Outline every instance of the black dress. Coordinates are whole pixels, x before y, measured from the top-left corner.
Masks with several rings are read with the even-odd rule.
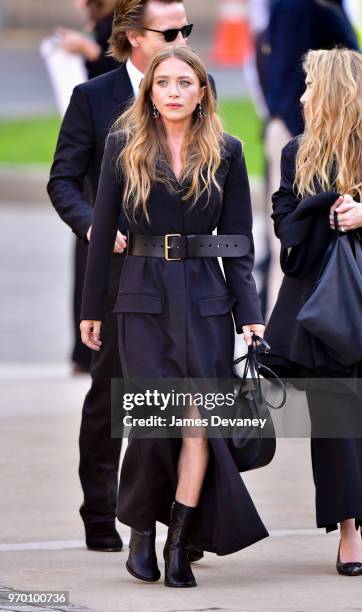
[[[109,265],[120,213],[122,226],[126,225],[131,232],[152,235],[179,234],[211,234],[215,228],[222,234],[244,234],[250,238],[250,252],[244,257],[223,259],[226,281],[216,258],[194,258],[168,262],[162,258],[126,256],[114,311],[118,314],[118,330],[120,357],[125,378],[231,378],[234,347],[233,315],[237,331],[241,333],[243,324],[262,322],[252,270],[253,266],[252,218],[249,185],[240,142],[225,134],[222,162],[216,175],[223,190],[222,198],[214,186],[208,205],[205,194],[193,205],[181,200],[187,186],[180,184],[164,160],[157,161],[161,169],[169,175],[174,187],[172,191],[159,181],[152,186],[148,204],[150,224],[141,216],[137,222],[127,221],[122,210],[123,178],[115,174],[114,158],[121,145],[113,136],[106,146],[94,216],[83,298],[82,319],[102,320]],[[221,555],[232,553],[256,542],[268,535],[233,461],[225,439],[209,439],[210,458],[200,500],[191,529],[193,543],[201,548]],[[130,438],[121,472],[118,517],[120,521],[136,529],[149,528],[157,520],[168,525],[170,508],[177,488],[177,463],[181,440],[167,439]]]
[[[276,236],[281,240],[281,265],[285,274],[276,303],[266,328],[265,337],[272,348],[270,354],[262,357],[262,361],[283,376],[294,379],[296,386],[306,389],[312,427],[311,447],[313,472],[316,489],[316,503],[317,525],[330,531],[337,528],[337,523],[349,518],[356,518],[356,525],[362,524],[362,439],[347,436],[331,438],[312,437],[323,419],[334,419],[337,427],[341,423],[340,431],[345,430],[349,423],[343,425],[343,415],[352,414],[362,419],[362,403],[360,397],[333,383],[331,379],[356,379],[361,377],[362,364],[347,366],[338,361],[324,344],[303,329],[296,319],[297,315],[319,274],[323,257],[334,232],[329,225],[329,209],[340,195],[337,191],[323,192],[316,180],[316,195],[301,199],[297,197],[293,188],[296,157],[300,140],[296,137],[285,146],[282,152],[280,189],[273,195],[273,216]],[[316,379],[328,379],[328,389],[322,381],[319,388]],[[306,380],[314,379],[310,386]],[[338,313],[336,313],[336,326],[338,323]],[[297,379],[305,379],[301,383]]]

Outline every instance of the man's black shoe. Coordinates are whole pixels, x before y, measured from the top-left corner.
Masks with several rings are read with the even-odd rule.
[[[89,550],[103,552],[117,552],[121,551],[123,547],[123,543],[121,538],[113,525],[104,524],[101,523],[85,526],[86,536],[86,545]]]

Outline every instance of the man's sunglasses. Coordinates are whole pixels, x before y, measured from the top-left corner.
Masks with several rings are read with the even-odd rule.
[[[144,30],[155,32],[162,34],[164,37],[165,41],[169,43],[175,41],[180,31],[183,38],[186,39],[190,36],[193,28],[193,24],[188,24],[178,29],[169,29],[162,31],[144,27],[141,28]]]

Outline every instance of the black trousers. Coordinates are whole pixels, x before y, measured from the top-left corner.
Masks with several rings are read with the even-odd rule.
[[[90,371],[92,379],[91,387],[85,398],[82,415],[79,440],[80,457],[79,474],[84,496],[84,501],[80,509],[80,513],[86,526],[97,523],[115,523],[118,483],[118,471],[122,439],[111,439],[111,378],[121,378],[122,374],[117,343],[117,320],[112,311],[117,294],[124,255],[113,255],[110,274],[109,292],[107,298],[106,317],[102,324],[101,331],[102,349],[98,352],[92,351],[92,358]]]
[[[313,437],[324,422],[327,426],[333,420],[331,427],[345,437],[348,430],[348,423],[342,422],[347,418],[361,418],[361,401],[356,395],[336,393],[332,391],[314,389],[306,392],[312,425],[311,451],[313,474],[316,491],[316,518],[317,526],[326,528],[327,532],[337,529],[337,524],[344,520],[354,518],[356,522],[356,528],[362,524],[362,438],[344,437],[337,438]]]
[[[74,246],[74,268],[73,291],[73,346],[71,359],[76,364],[85,370],[89,372],[92,355],[92,351],[82,343],[79,326],[83,287],[88,250],[87,244],[76,236]]]

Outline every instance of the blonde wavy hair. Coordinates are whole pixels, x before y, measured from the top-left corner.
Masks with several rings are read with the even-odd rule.
[[[119,137],[122,142],[121,151],[117,160],[117,167],[121,169],[125,176],[125,186],[123,204],[127,217],[135,219],[138,211],[142,209],[145,216],[149,222],[147,203],[152,185],[156,180],[165,184],[171,192],[175,190],[175,183],[169,173],[157,165],[158,160],[164,158],[171,168],[171,156],[167,142],[166,132],[161,118],[152,119],[153,107],[151,97],[155,71],[162,62],[170,58],[176,58],[183,61],[191,67],[197,76],[201,87],[206,87],[202,104],[206,117],[199,118],[196,108],[193,114],[191,127],[185,138],[181,155],[182,172],[178,182],[187,184],[188,189],[181,199],[185,201],[192,198],[194,204],[206,191],[209,200],[213,184],[221,191],[215,176],[221,161],[221,149],[223,129],[221,122],[215,111],[216,101],[205,68],[196,53],[189,48],[182,46],[172,46],[164,49],[155,55],[143,79],[138,97],[132,105],[115,123],[111,133]]]
[[[310,94],[304,106],[305,130],[300,140],[296,161],[296,172],[294,185],[297,192],[302,197],[315,194],[315,179],[318,180],[323,190],[329,190],[333,187],[342,194],[348,193],[362,202],[362,55],[357,52],[339,48],[329,50],[315,50],[307,52],[303,65],[307,78],[311,83]]]

